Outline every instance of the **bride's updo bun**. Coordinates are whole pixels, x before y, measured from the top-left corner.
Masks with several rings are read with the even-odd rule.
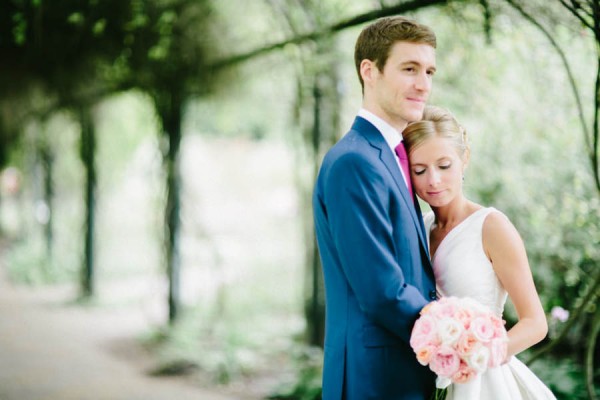
[[[464,160],[469,150],[466,130],[460,125],[451,112],[441,107],[429,105],[425,108],[422,120],[410,123],[408,125],[402,133],[405,146],[408,154],[427,140],[436,137],[445,138],[450,139],[457,149],[459,155]]]

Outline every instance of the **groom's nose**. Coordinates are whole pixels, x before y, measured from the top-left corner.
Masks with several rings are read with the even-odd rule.
[[[414,85],[415,89],[416,89],[421,92],[425,92],[427,93],[431,91],[432,82],[430,76],[426,70],[424,70],[419,72],[415,78]]]

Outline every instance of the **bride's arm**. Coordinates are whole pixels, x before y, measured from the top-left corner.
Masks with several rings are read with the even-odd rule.
[[[544,311],[535,287],[523,242],[516,229],[506,216],[498,212],[492,212],[485,220],[483,228],[483,246],[501,283],[507,291],[516,310],[519,321],[508,332],[509,341],[508,346],[508,358],[532,346],[540,341],[546,336],[548,328]]]

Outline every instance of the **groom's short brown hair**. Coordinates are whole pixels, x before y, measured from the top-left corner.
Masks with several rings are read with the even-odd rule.
[[[360,65],[363,59],[367,59],[373,61],[379,70],[382,71],[386,63],[389,56],[391,47],[397,42],[402,41],[414,43],[427,44],[436,49],[436,36],[432,29],[413,20],[400,16],[381,18],[364,28],[360,34],[356,42],[354,55],[356,68],[361,85],[364,89],[364,83],[360,73]]]

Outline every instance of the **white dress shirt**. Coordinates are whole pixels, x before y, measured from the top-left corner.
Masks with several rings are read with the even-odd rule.
[[[379,130],[395,157],[396,162],[405,182],[408,188],[408,181],[400,165],[399,159],[395,152],[395,148],[403,139],[401,132],[399,132],[387,122],[364,108],[361,108],[357,115],[363,118],[375,126]]]

